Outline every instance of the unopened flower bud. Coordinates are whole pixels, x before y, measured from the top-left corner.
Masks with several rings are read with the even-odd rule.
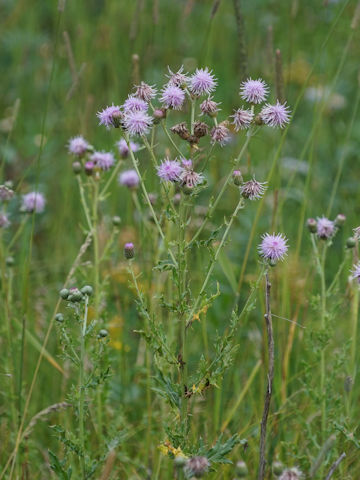
[[[81,288],[81,293],[84,295],[91,296],[93,293],[93,288],[89,285],[85,285],[85,286]]]
[[[248,469],[246,463],[243,461],[238,461],[236,464],[235,472],[238,477],[242,478],[246,477],[248,473]]]
[[[189,195],[193,192],[194,188],[194,187],[191,186],[186,184],[181,185],[183,186],[181,187],[184,194]]]
[[[108,336],[108,331],[105,329],[101,329],[98,334],[98,338],[104,338]]]
[[[73,161],[72,167],[73,171],[76,175],[80,174],[82,170],[82,166],[80,162],[79,161],[75,161],[74,163]]]
[[[317,231],[317,223],[315,219],[313,218],[309,218],[307,221],[307,227],[311,234],[312,233],[316,233]]]
[[[130,259],[134,258],[134,244],[130,242],[124,245],[124,255],[126,259]]]
[[[337,227],[339,227],[343,226],[346,220],[346,216],[342,214],[338,214],[335,220],[335,222],[334,222]]]
[[[86,175],[91,176],[93,173],[95,166],[93,162],[91,161],[89,161],[85,163],[85,167],[84,165]]]
[[[112,222],[114,226],[119,226],[121,223],[121,218],[119,216],[115,216],[112,218]]]
[[[260,126],[264,124],[264,122],[261,116],[262,115],[256,115],[254,121],[256,125]]]
[[[233,173],[233,181],[236,186],[240,186],[243,182],[243,178],[241,172],[238,170],[234,170]]]
[[[55,320],[60,323],[64,322],[64,317],[62,313],[57,313],[55,316]]]
[[[356,243],[356,239],[353,237],[349,237],[346,242],[346,247],[349,249],[351,249],[355,247]]]
[[[154,121],[155,124],[157,124],[166,117],[166,109],[155,109],[153,113]]]
[[[284,465],[279,461],[275,461],[272,465],[272,472],[273,472],[275,476],[280,476],[282,473],[284,469]]]
[[[73,302],[79,302],[83,300],[83,296],[81,292],[76,288],[72,288],[69,292],[69,296],[67,297],[68,301]]]
[[[178,454],[174,459],[174,463],[176,468],[180,468],[184,467],[184,466],[187,462],[187,457],[181,454]]]
[[[60,290],[59,294],[61,298],[65,300],[66,299],[68,298],[69,294],[70,293],[68,289],[64,288]]]
[[[13,257],[11,256],[10,256],[6,258],[6,264],[8,267],[12,267],[15,263],[15,261]]]

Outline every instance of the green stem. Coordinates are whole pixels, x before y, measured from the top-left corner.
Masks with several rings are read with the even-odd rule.
[[[174,141],[170,135],[166,127],[166,126],[164,119],[161,123],[162,128],[167,137],[177,152],[180,156],[181,157],[183,157],[184,156],[180,149],[179,149]]]
[[[83,183],[80,175],[77,175],[78,184],[79,186],[80,198],[83,209],[89,230],[89,232],[92,232],[93,228],[91,219],[90,218],[90,214],[88,205],[86,199]]]
[[[82,479],[84,480],[86,479],[85,458],[85,438],[84,413],[85,393],[84,378],[84,366],[85,362],[86,342],[87,319],[88,313],[88,296],[85,296],[85,309],[84,314],[83,321],[81,325],[80,339],[80,354],[79,377],[79,438],[81,450],[80,463]]]

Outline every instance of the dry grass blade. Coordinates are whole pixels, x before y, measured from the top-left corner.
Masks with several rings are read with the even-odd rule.
[[[33,416],[23,434],[23,438],[28,438],[36,424],[40,421],[45,419],[48,415],[54,412],[71,407],[72,405],[69,403],[65,402],[62,402],[51,405],[37,413],[35,416]]]

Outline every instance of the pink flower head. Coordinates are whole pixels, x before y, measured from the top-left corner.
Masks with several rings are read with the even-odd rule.
[[[182,159],[182,163],[183,169],[180,175],[180,181],[182,185],[187,187],[191,189],[195,187],[203,181],[204,177],[202,173],[198,173],[193,170],[193,164],[191,159],[184,159],[186,158]]]
[[[265,99],[268,93],[268,87],[262,79],[252,80],[254,79],[249,78],[241,84],[240,89],[240,96],[245,100],[250,103],[257,104],[262,103]]]
[[[357,281],[360,285],[360,262],[358,262],[355,266],[354,264],[352,271],[351,269],[352,277],[353,279],[357,280]]]
[[[286,103],[282,104],[278,101],[275,105],[266,104],[263,108],[260,113],[260,117],[263,122],[267,125],[273,127],[278,127],[283,128],[290,120],[290,110]]]
[[[279,478],[279,480],[299,480],[304,477],[303,476],[302,472],[296,467],[293,468],[284,470]]]
[[[185,99],[185,95],[184,91],[180,88],[174,85],[167,85],[163,90],[160,98],[160,102],[164,105],[165,108],[171,108],[175,110],[180,110],[182,107]]]
[[[322,217],[317,219],[317,236],[322,239],[328,239],[330,238],[334,235],[335,231],[335,226],[334,222],[330,220],[325,217]]]
[[[126,139],[122,139],[116,143],[116,145],[121,156],[121,157],[125,158],[128,156],[129,150],[127,143],[125,140]],[[134,152],[138,151],[139,147],[139,145],[138,144],[131,141],[130,142],[130,147],[133,152]]]
[[[163,181],[167,181],[174,182],[178,181],[183,170],[183,169],[178,161],[176,160],[165,159],[157,168],[157,174]]]
[[[265,192],[267,187],[266,182],[258,182],[253,176],[253,179],[242,184],[240,188],[241,195],[245,198],[251,200],[256,200],[261,198]]]
[[[148,133],[153,121],[151,117],[144,111],[133,111],[128,113],[124,117],[124,126],[131,136],[137,135],[144,135]]]
[[[215,126],[211,131],[211,143],[213,144],[218,143],[222,146],[224,146],[230,139],[230,133],[224,122],[223,122]]]
[[[10,222],[7,215],[2,213],[0,213],[0,228],[5,228],[9,227],[10,223]]]
[[[71,138],[68,143],[68,151],[72,154],[79,156],[79,157],[85,154],[88,150],[90,146],[88,142],[81,136],[76,136],[72,138]]]
[[[129,95],[122,106],[124,113],[126,114],[130,112],[137,111],[147,111],[148,107],[148,104],[143,100],[133,95]]]
[[[184,68],[182,65],[179,70],[175,73],[171,71],[172,70],[168,67],[169,76],[168,74],[167,77],[169,78],[168,85],[173,85],[179,87],[181,87],[186,86],[189,81],[189,80],[188,76],[184,73],[183,72]]]
[[[111,105],[102,110],[97,113],[97,117],[99,118],[99,125],[104,125],[104,126],[109,129],[112,125],[114,127],[118,127],[119,125],[122,114],[119,106]]]
[[[119,176],[119,183],[122,185],[127,187],[131,189],[138,187],[139,183],[139,177],[136,171],[132,169],[130,170],[126,170],[122,172]]]
[[[235,110],[234,114],[231,116],[233,119],[233,123],[235,127],[235,130],[238,131],[241,129],[245,129],[249,127],[254,117],[254,113],[251,110],[247,109],[240,108],[236,110]]]
[[[200,105],[200,109],[203,115],[208,114],[206,115],[213,116],[211,117],[216,116],[217,112],[221,109],[218,108],[219,104],[212,99],[212,97],[209,97],[203,101]]]
[[[23,196],[23,201],[21,209],[26,212],[29,213],[35,212],[36,213],[42,213],[44,210],[46,201],[44,195],[38,192],[33,191]]]
[[[155,97],[157,92],[155,88],[151,86],[144,82],[141,82],[140,85],[136,86],[135,96],[142,100],[146,102],[150,102],[151,99]]]
[[[288,249],[287,240],[285,236],[281,234],[269,234],[267,233],[262,236],[262,241],[258,248],[260,254],[263,258],[267,260],[274,261],[282,260],[287,253]]]
[[[194,95],[199,96],[205,94],[209,94],[216,88],[217,82],[214,76],[207,66],[206,68],[196,69],[195,73],[190,77],[190,92]]]
[[[105,171],[109,170],[113,165],[115,161],[113,154],[109,152],[101,152],[97,151],[92,154],[90,158],[93,163],[102,170]]]

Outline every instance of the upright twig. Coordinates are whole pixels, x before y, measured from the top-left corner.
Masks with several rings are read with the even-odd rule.
[[[259,471],[258,476],[258,480],[262,480],[265,478],[266,456],[266,434],[268,417],[272,393],[272,389],[274,374],[274,343],[272,323],[270,299],[271,288],[271,284],[269,280],[268,271],[265,275],[266,281],[266,309],[265,318],[267,330],[268,352],[268,363],[267,386],[265,397],[263,413],[261,424],[260,445]]]
[[[341,462],[346,456],[345,452],[343,452],[340,456],[332,465],[325,479],[326,480],[330,480],[330,479],[337,468]]]

